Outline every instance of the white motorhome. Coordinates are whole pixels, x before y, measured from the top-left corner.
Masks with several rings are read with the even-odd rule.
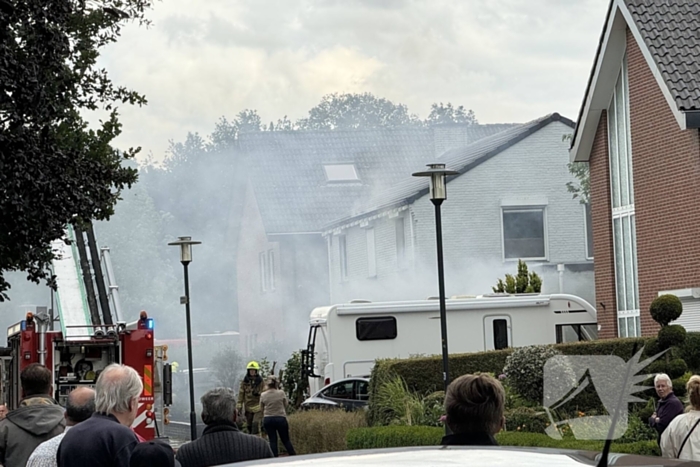
[[[332,382],[349,377],[368,377],[376,359],[387,358],[408,358],[414,355],[441,355],[440,307],[437,299],[418,301],[384,302],[353,301],[349,303],[316,308],[311,313],[307,348],[302,354],[302,367],[309,377],[311,393]],[[517,295],[494,294],[468,298],[456,297],[446,300],[449,353],[464,353],[540,344],[548,344],[596,339],[598,330],[596,310],[582,298],[566,294],[550,295],[528,294]]]

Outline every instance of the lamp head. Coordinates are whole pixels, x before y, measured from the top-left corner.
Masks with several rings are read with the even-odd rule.
[[[459,172],[446,169],[444,163],[427,164],[428,170],[421,172],[417,172],[411,175],[418,177],[429,177],[430,183],[430,199],[433,201],[441,201],[446,199],[446,176],[451,175],[458,175]]]
[[[189,264],[192,260],[192,245],[202,244],[198,241],[194,241],[188,236],[183,237],[179,237],[178,236],[179,240],[174,242],[168,243],[169,246],[180,246],[180,260],[182,264]]]

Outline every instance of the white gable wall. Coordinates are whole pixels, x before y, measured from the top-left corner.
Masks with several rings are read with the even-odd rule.
[[[573,179],[568,170],[568,143],[561,139],[574,130],[560,122],[553,122],[534,134],[448,183],[448,198],[442,205],[443,234],[446,275],[446,291],[448,295],[489,293],[492,285],[507,272],[515,273],[517,261],[504,261],[501,219],[501,203],[546,203],[547,259],[549,263],[586,263],[584,207],[567,192],[566,183]],[[374,221],[377,262],[377,277],[367,278],[366,232],[357,226],[346,230],[348,265],[347,281],[340,282],[337,237],[333,238],[331,253],[331,299],[335,303],[361,298],[373,300],[422,298],[437,294],[434,206],[425,195],[416,201],[405,213],[407,269],[398,270],[396,262],[395,219],[383,218]],[[593,272],[572,274],[566,274],[563,291],[577,294],[593,301]],[[559,281],[556,272],[545,275],[545,291],[559,292]],[[416,259],[412,257],[411,234],[415,240]]]

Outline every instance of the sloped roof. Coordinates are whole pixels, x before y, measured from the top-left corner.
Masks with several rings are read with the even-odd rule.
[[[696,0],[626,0],[627,7],[656,63],[680,110],[700,110],[700,3]]]
[[[282,233],[320,232],[324,225],[351,212],[381,188],[393,185],[410,176],[411,171],[419,169],[435,157],[434,130],[429,127],[403,127],[392,129],[309,131],[256,132],[242,134],[239,142],[265,228],[269,234]],[[355,182],[328,182],[323,164],[353,163],[360,180]],[[499,132],[515,124],[469,125],[464,129],[470,141]]]
[[[447,182],[465,173],[555,121],[560,121],[573,128],[575,123],[557,113],[553,113],[529,122],[481,139],[473,143],[463,147],[450,150],[441,155],[438,160],[446,164],[446,169],[458,171],[459,175],[448,177]],[[330,230],[356,219],[368,216],[379,211],[402,205],[409,204],[428,193],[429,189],[429,181],[427,177],[412,177],[411,173],[423,167],[412,167],[410,172],[403,173],[402,181],[396,184],[389,189],[374,196],[348,216],[336,220],[328,224],[324,230]]]
[[[588,161],[600,117],[609,105],[610,91],[615,84],[626,43],[626,27],[630,29],[675,118],[681,129],[700,127],[700,24],[700,4],[695,0],[611,0],[578,117],[577,123],[571,143],[571,161]]]

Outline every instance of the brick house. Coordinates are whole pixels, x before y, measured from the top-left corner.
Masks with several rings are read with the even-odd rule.
[[[500,276],[516,272],[518,259],[524,259],[531,270],[536,270],[544,279],[543,293],[573,293],[594,303],[593,257],[586,219],[587,209],[566,190],[566,183],[573,180],[567,166],[569,161],[568,144],[564,137],[572,133],[574,125],[572,121],[555,113],[444,153],[437,158],[450,169],[459,171],[460,175],[447,179],[447,199],[442,206],[442,222],[447,296],[489,294]],[[371,198],[357,213],[327,225],[324,230],[330,254],[331,300],[334,304],[354,299],[385,300],[423,299],[437,295],[437,277],[434,208],[428,197],[428,179],[411,177],[411,173],[424,169],[420,164],[406,169],[400,183]]]
[[[689,329],[700,330],[700,260],[700,182],[700,62],[700,5],[687,0],[612,0],[610,5],[571,146],[571,161],[589,162],[591,189],[590,195],[595,253],[595,281],[600,337],[651,335],[659,329],[648,312],[651,301],[661,293],[676,293],[684,302],[684,314],[678,321]]]
[[[328,255],[328,245],[322,234],[323,227],[334,219],[350,215],[381,187],[397,184],[415,168],[419,168],[449,148],[466,144],[513,127],[515,124],[455,125],[359,130],[259,132],[242,134],[239,141],[241,158],[247,178],[241,218],[232,220],[240,232],[237,244],[237,278],[239,328],[242,349],[248,355],[257,347],[283,343],[297,349],[303,345],[308,328],[308,316],[313,308],[330,303]]]

